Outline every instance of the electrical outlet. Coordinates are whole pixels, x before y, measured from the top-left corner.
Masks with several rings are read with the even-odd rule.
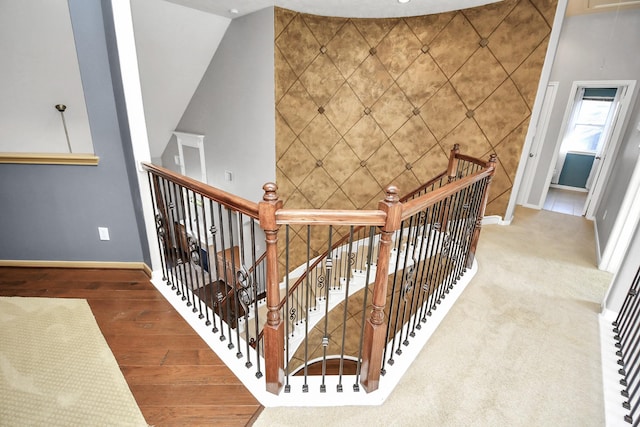
[[[106,227],[98,227],[98,231],[100,240],[105,241],[106,241],[110,240],[109,231],[110,230]]]

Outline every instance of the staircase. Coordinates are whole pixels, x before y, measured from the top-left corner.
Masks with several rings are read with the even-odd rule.
[[[176,305],[220,352],[235,356],[226,363],[239,366],[239,376],[264,405],[294,404],[301,396],[319,393],[319,404],[339,404],[349,389],[359,404],[378,403],[388,395],[414,353],[453,301],[473,273],[475,253],[489,184],[495,169],[495,156],[487,162],[463,155],[454,147],[446,170],[401,199],[392,185],[376,211],[342,211],[283,209],[273,184],[265,184],[263,201],[257,204],[146,163],[154,196],[156,229],[163,260],[160,288]],[[311,238],[327,242],[325,252],[319,255],[311,250]],[[296,239],[291,238],[290,227],[296,227]],[[258,251],[260,241],[266,242],[266,249]],[[300,238],[306,228],[306,240]]]

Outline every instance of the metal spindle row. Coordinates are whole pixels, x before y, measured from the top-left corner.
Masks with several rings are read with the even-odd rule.
[[[388,291],[389,313],[386,339],[389,344],[384,350],[382,372],[386,373],[386,364],[394,365],[396,356],[402,355],[402,347],[410,345],[410,340],[428,319],[467,269],[467,262],[473,234],[482,205],[482,196],[488,181],[484,179],[444,199],[403,221],[395,242],[392,261],[393,272]]]
[[[362,222],[380,227],[346,225],[338,212],[333,225],[306,224],[302,221],[277,222],[268,210],[278,205],[275,185],[265,186],[264,202],[255,204],[216,189],[205,189],[197,184],[148,165],[163,278],[167,285],[240,360],[260,378],[264,364],[268,387],[277,387],[277,348],[284,352],[285,392],[292,392],[292,384],[302,384],[301,391],[308,392],[311,384],[319,384],[320,392],[327,392],[327,376],[336,378],[336,392],[344,391],[345,378],[354,379],[353,391],[360,391],[360,378],[368,392],[379,374],[399,356],[471,264],[479,230],[487,190],[493,171],[489,164],[459,154],[455,146],[447,170],[398,201],[396,190],[389,189],[384,208],[389,209],[387,222],[383,227],[379,220]],[[378,343],[386,338],[387,346],[376,351],[381,370],[366,361],[372,361],[371,334],[375,327]],[[483,174],[434,196],[417,198],[484,170]],[[270,326],[284,328],[284,342],[270,329],[266,338],[263,331],[268,312]],[[270,282],[269,298],[285,292],[279,303],[271,300],[266,308],[267,276]],[[278,240],[265,239],[279,232],[274,224],[283,225]],[[401,226],[388,218],[397,218],[393,212],[402,214]],[[368,345],[365,353],[365,327]],[[292,382],[294,375],[304,378]],[[361,372],[363,361],[368,370]],[[379,259],[381,249],[386,258]],[[264,231],[257,224],[269,227]],[[265,242],[269,250],[268,263]]]
[[[287,295],[281,312],[285,323],[285,392],[291,392],[290,377],[294,375],[303,376],[302,392],[309,392],[309,376],[321,376],[320,392],[326,392],[326,377],[330,375],[337,376],[337,392],[343,391],[343,378],[345,374],[356,375],[354,390],[359,391],[359,380],[365,319],[371,283],[375,277],[370,270],[375,264],[375,255],[379,238],[374,227],[349,227],[348,235],[341,236],[335,226],[313,226],[326,236],[327,251],[319,257],[313,257],[310,242],[311,226],[307,226],[305,248],[307,258],[305,265],[307,273],[299,280],[285,276],[284,288]],[[291,227],[285,226],[285,268],[291,268],[290,252],[292,248]],[[321,316],[312,317],[315,310],[320,310]],[[360,291],[362,296],[356,299],[350,298]],[[358,314],[356,323],[352,313]]]
[[[255,376],[262,377],[261,357],[262,347],[254,344],[263,324],[259,311],[266,294],[266,264],[264,253],[259,252],[257,242],[264,242],[264,234],[253,218],[167,179],[149,172],[148,177],[152,194],[163,280],[204,323],[222,341],[226,341],[228,349],[234,351],[237,358],[244,358],[247,369],[255,366]]]
[[[640,425],[640,353],[640,299],[638,295],[640,291],[640,268],[631,285],[617,318],[613,323],[616,343],[616,354],[619,358],[618,363],[621,367],[618,372],[622,377],[620,383],[623,387],[621,393],[625,400],[622,406],[630,412],[623,419],[634,426]]]

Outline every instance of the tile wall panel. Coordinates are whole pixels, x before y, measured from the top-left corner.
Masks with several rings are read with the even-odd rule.
[[[459,143],[465,153],[484,158],[498,153],[499,166],[486,214],[504,215],[527,129],[554,16],[557,0],[506,0],[488,6],[434,15],[387,19],[350,19],[309,15],[278,8],[275,12],[275,57],[277,182],[280,196],[287,207],[363,209],[375,208],[387,184],[395,183],[403,194],[446,168],[448,152],[454,143]],[[323,242],[314,240],[314,245],[319,251]]]

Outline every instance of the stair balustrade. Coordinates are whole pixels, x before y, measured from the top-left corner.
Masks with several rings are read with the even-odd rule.
[[[274,394],[309,391],[312,386],[324,394],[330,377],[338,393],[350,384],[354,392],[372,392],[380,387],[380,379],[395,362],[473,262],[496,159],[484,161],[460,154],[457,145],[452,149],[447,170],[401,198],[397,187],[387,186],[385,198],[375,210],[342,210],[286,209],[278,198],[276,184],[265,183],[263,201],[255,203],[151,164],[144,164],[152,191],[158,243],[162,257],[163,280],[211,329],[259,379],[263,377],[265,389]]]
[[[615,350],[619,367],[618,373],[621,377],[619,381],[621,394],[624,399],[622,406],[627,412],[623,420],[634,426],[640,425],[640,299],[638,295],[640,291],[640,268],[636,274],[617,317],[613,324],[613,329],[615,344]]]

